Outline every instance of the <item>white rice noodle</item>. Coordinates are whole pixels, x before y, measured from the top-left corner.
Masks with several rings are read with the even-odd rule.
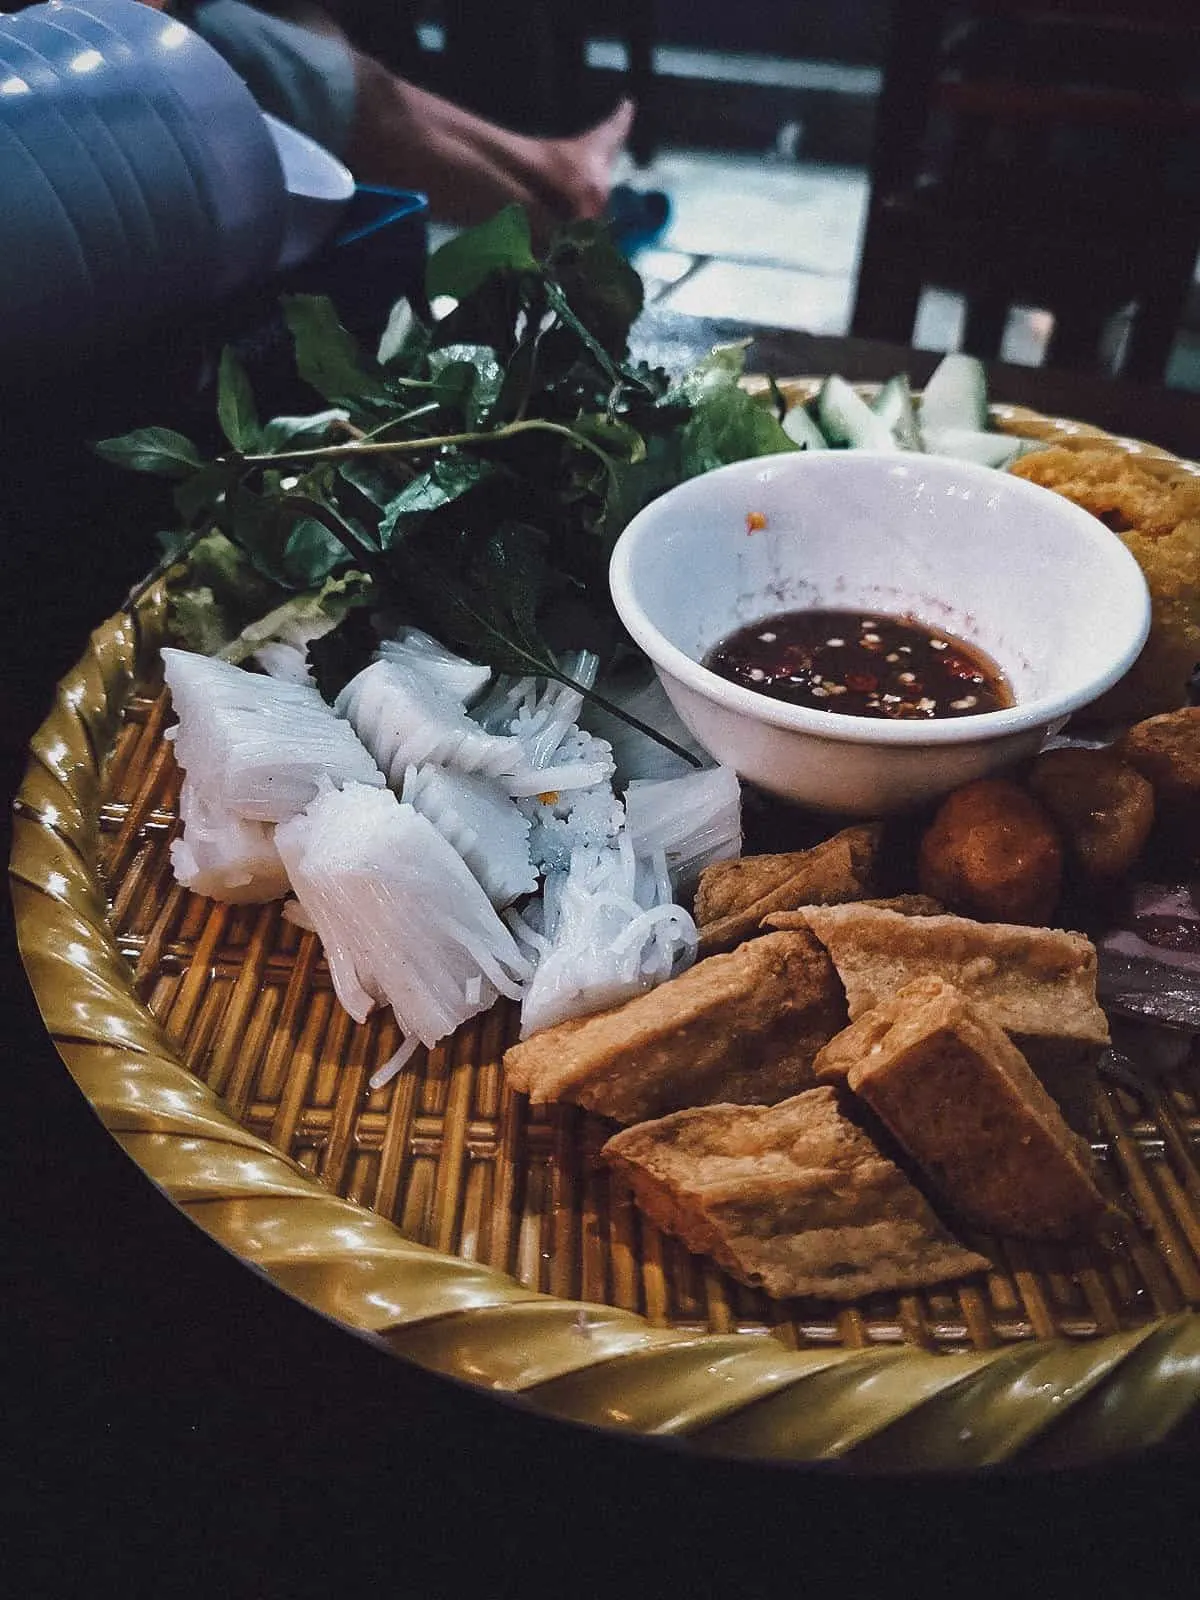
[[[347,684],[335,702],[335,710],[348,721],[396,789],[401,786],[407,766],[431,763],[496,779],[507,792],[516,776],[527,768],[522,748],[518,740],[489,734],[467,715],[461,703],[420,671],[397,661],[380,660],[363,669]]]
[[[624,807],[606,778],[583,790],[551,790],[539,796],[518,799],[517,805],[531,823],[530,848],[535,865],[544,872],[567,869],[573,850],[583,847],[602,849],[614,845],[624,822]]]
[[[362,1022],[377,1003],[390,1003],[406,1041],[413,1035],[429,1048],[502,994],[518,999],[531,967],[460,856],[426,818],[388,792],[352,784],[340,791],[328,784],[303,813],[277,828],[276,842],[301,909],[322,940],[337,997],[356,1022]]]
[[[539,920],[535,913],[520,920],[510,916],[510,926],[538,957],[537,968],[525,992],[521,1017],[522,1038],[570,1018],[593,1014],[641,994],[692,963],[698,935],[692,918],[682,907],[658,898],[667,885],[665,860],[641,872],[628,838],[623,836],[617,846],[605,850],[579,849],[572,855],[568,872],[548,876]],[[648,903],[638,899],[639,888]]]
[[[296,684],[314,684],[307,660],[307,647],[281,640],[268,641],[249,657],[270,677]]]
[[[281,625],[274,636],[253,652],[249,658],[266,674],[285,681],[315,686],[307,658],[308,644],[322,637],[336,626],[335,618],[322,615],[315,616],[307,615],[302,619],[291,618]]]
[[[384,780],[367,750],[313,687],[280,681],[219,660],[167,647],[162,652],[166,679],[179,724],[167,734],[174,737],[175,756],[212,807],[251,821],[280,822],[296,814],[315,797],[320,779],[383,786]]]
[[[245,820],[209,800],[202,788],[186,776],[181,788],[180,811],[185,833],[170,844],[170,855],[175,877],[185,888],[218,900],[235,904],[263,903],[289,894],[288,878],[274,842],[274,828],[271,824]]]
[[[386,1086],[403,1068],[421,1046],[421,1040],[415,1034],[409,1036],[385,1063],[378,1068],[368,1080],[369,1088],[374,1091]]]
[[[563,764],[556,756],[568,733],[577,732],[577,724],[584,702],[584,695],[580,690],[555,680],[531,680],[524,681],[531,686],[519,703],[508,731],[520,739],[531,765],[537,769]],[[587,689],[594,684],[600,660],[593,652],[580,652],[563,658],[563,671]]]
[[[466,862],[494,906],[501,909],[537,889],[537,876],[530,854],[530,821],[498,786],[485,779],[429,765],[407,767],[399,797],[427,818]]]
[[[530,762],[511,780],[510,793],[525,797],[545,793],[574,792],[593,788],[601,784],[610,790],[614,766],[610,748],[607,742],[583,731],[572,723],[558,743],[552,760],[542,765],[534,765]]]
[[[645,857],[664,852],[675,895],[688,896],[693,892],[701,872],[712,863],[741,855],[741,798],[738,777],[732,768],[722,766],[672,779],[631,781],[625,793],[626,827],[636,855]]]
[[[397,638],[382,640],[376,653],[378,659],[393,661],[420,671],[447,694],[463,704],[469,704],[485,690],[491,680],[491,668],[471,662],[449,650],[428,634],[414,628],[406,628]]]
[[[685,776],[696,770],[691,763],[613,714],[588,701],[580,715],[581,726],[608,741],[614,754],[617,786],[622,788],[635,779],[663,779]],[[656,674],[639,675],[631,682],[604,683],[606,698],[692,754],[704,768],[714,765],[714,757],[700,745],[678,716]]]
[[[579,689],[546,678],[533,677],[501,679],[472,715],[493,735],[518,738],[526,757],[525,770],[509,785],[509,793],[525,797],[566,790],[588,789],[609,781],[615,768],[608,743],[582,731],[577,724],[585,697]],[[563,657],[563,669],[572,679],[590,689],[596,678],[599,662],[597,655],[587,651]]]

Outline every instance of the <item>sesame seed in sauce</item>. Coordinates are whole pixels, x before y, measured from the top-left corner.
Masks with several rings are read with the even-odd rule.
[[[857,618],[857,613],[812,610],[778,613],[730,635],[705,656],[705,665],[734,682],[785,702],[833,711],[835,703],[843,713],[896,720],[962,716],[1011,704],[1011,694],[998,669],[962,641],[939,634],[908,617]]]

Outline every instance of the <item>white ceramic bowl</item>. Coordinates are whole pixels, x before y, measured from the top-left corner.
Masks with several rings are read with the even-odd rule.
[[[618,541],[609,571],[616,610],[635,641],[647,653],[680,717],[703,745],[757,786],[820,810],[873,817],[908,808],[1035,752],[1049,733],[1111,686],[1136,659],[1149,629],[1149,596],[1141,571],[1120,540],[1097,519],[1051,491],[996,470],[917,454],[834,451],[777,455],[727,466],[674,488],[635,516]],[[727,681],[700,664],[713,645],[739,627],[784,611],[826,608],[911,616],[977,646],[1006,673],[1015,703],[1002,711],[939,721],[884,721],[788,705]]]

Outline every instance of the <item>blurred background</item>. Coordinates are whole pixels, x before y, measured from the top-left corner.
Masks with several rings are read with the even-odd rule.
[[[360,42],[405,75],[522,132],[577,133],[629,91],[640,103],[633,144],[618,177],[640,190],[661,189],[671,201],[668,225],[633,251],[652,300],[676,311],[837,334],[857,332],[938,350],[966,347],[1023,365],[1052,360],[1200,390],[1200,290],[1196,278],[1200,118],[1199,29],[1190,4],[1075,0],[932,5],[909,0],[814,0],[786,7],[775,1],[596,0],[584,10],[556,0],[415,0],[408,12],[370,0],[345,0],[338,13]],[[887,274],[873,305],[855,302],[869,218]],[[1152,283],[1161,327],[1140,354],[1128,342],[1143,282]],[[915,291],[900,266],[905,249],[920,265]]]

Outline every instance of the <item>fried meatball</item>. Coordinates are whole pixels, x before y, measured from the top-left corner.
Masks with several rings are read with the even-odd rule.
[[[1166,806],[1195,806],[1200,800],[1200,706],[1192,706],[1151,717],[1130,728],[1120,746],[1120,755],[1150,782],[1159,800]]]
[[[1141,853],[1153,826],[1155,812],[1153,787],[1138,771],[1109,751],[1079,748],[1062,748],[1043,753],[1034,764],[1028,778],[1029,789],[1058,825],[1070,855],[1083,877],[1093,883],[1112,883],[1127,874]]]
[[[1060,840],[1054,822],[1026,790],[1008,779],[982,779],[958,789],[945,799],[922,839],[918,854],[918,880],[921,891],[938,899],[956,913],[981,920],[1039,924],[1050,921],[1061,891],[1063,859]]]

